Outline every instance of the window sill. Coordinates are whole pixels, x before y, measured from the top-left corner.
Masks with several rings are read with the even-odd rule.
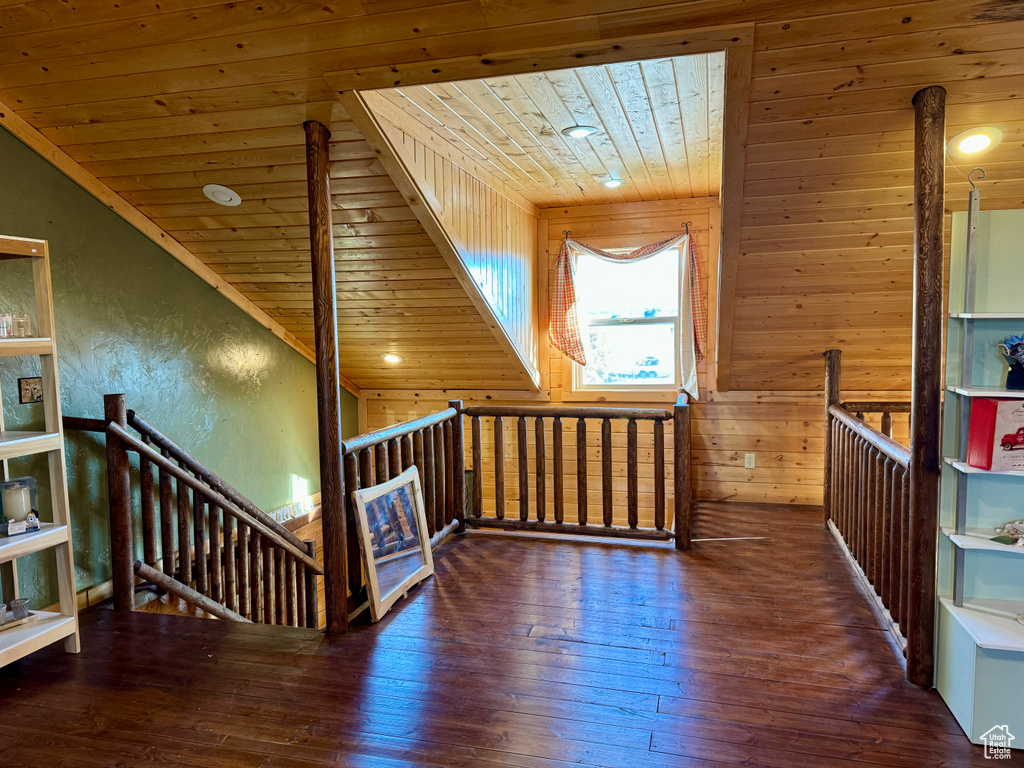
[[[562,401],[567,402],[596,402],[657,403],[669,407],[676,402],[680,391],[678,387],[672,387],[637,389],[593,389],[567,390],[562,392]]]

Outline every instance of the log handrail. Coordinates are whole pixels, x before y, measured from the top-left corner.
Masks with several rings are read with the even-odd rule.
[[[467,406],[461,411],[465,416],[547,418],[567,418],[656,420],[665,421],[673,420],[673,411],[663,409],[611,408],[581,406],[577,407],[565,406],[485,406]]]
[[[252,502],[161,432],[132,410],[127,410],[128,424],[150,440],[158,448],[166,451],[177,461],[187,466],[190,471],[201,477],[207,486],[233,502],[237,506],[298,549],[303,550],[306,546],[292,532],[264,512]]]
[[[852,414],[841,406],[833,405],[827,410],[832,417],[840,421],[867,443],[902,467],[907,469],[910,458],[910,450]]]
[[[143,456],[155,466],[196,491],[238,520],[253,529],[279,549],[283,549],[310,569],[321,575],[324,567],[305,552],[305,545],[300,541],[301,549],[279,535],[272,529],[250,515],[218,492],[214,490],[140,440],[136,438],[116,423],[110,423],[107,428],[107,434],[120,440],[126,448]]]
[[[357,436],[343,443],[345,456],[368,448],[372,448],[413,433],[442,423],[457,416],[459,412],[450,407],[427,416],[393,425],[376,431]]]
[[[171,577],[164,574],[160,571],[140,561],[136,560],[133,565],[134,574],[163,590],[220,619],[242,623],[252,623],[250,620],[231,610]]]
[[[910,413],[911,409],[911,403],[906,401],[852,401],[840,403],[845,410],[854,413]]]

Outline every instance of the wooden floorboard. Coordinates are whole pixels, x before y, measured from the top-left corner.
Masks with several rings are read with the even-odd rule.
[[[860,594],[835,541],[821,526],[819,510],[718,504],[700,507],[695,536],[763,537],[732,541],[698,541],[693,551],[471,534],[437,551],[437,572],[377,625],[362,624],[347,636],[329,639],[315,632],[148,613],[119,616],[105,609],[82,615],[84,653],[74,658],[51,648],[0,670],[0,737],[6,745],[0,765],[26,768],[152,766],[307,768],[314,766],[402,768],[407,766],[557,768],[573,765],[625,768],[746,766],[780,768],[831,766],[979,766],[991,764],[967,740],[937,694],[907,684],[887,633]]]

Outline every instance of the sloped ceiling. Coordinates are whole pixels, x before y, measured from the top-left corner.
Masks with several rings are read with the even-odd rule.
[[[905,389],[910,379],[913,93],[936,83],[948,88],[948,133],[975,125],[998,124],[1007,137],[986,159],[985,208],[1024,205],[1024,113],[1018,96],[1024,87],[1024,25],[1018,3],[1001,0],[932,0],[895,5],[881,0],[849,0],[840,4],[754,0],[459,0],[443,4],[412,0],[298,2],[181,0],[122,2],[35,0],[0,4],[0,123],[21,119],[186,244],[210,268],[303,342],[312,343],[304,238],[302,121],[323,120],[332,130],[340,267],[350,265],[341,294],[344,370],[362,386],[498,386],[516,373],[481,333],[480,349],[439,350],[422,368],[385,369],[376,354],[401,332],[452,346],[479,325],[429,244],[324,81],[324,72],[404,65],[461,57],[490,62],[504,54],[559,45],[605,46],[636,36],[677,31],[683,44],[691,30],[753,22],[754,43],[741,220],[738,251],[729,267],[737,276],[733,304],[733,342],[720,355],[730,362],[733,389],[819,389],[822,349],[840,345],[845,351],[844,384],[850,389]],[[238,209],[219,209],[200,195],[206,181],[236,186],[246,200]],[[947,207],[965,207],[967,180],[950,168],[947,177]]]

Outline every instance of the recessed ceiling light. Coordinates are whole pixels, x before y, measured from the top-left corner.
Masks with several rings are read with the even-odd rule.
[[[381,359],[388,363],[396,364],[404,362],[404,358],[402,356],[392,353],[384,353],[380,355]]]
[[[1003,135],[1000,129],[993,127],[981,127],[970,129],[957,134],[947,143],[947,153],[953,157],[965,159],[975,157],[994,148],[1001,142]]]
[[[612,188],[616,188],[622,185],[625,182],[621,179],[616,178],[612,177],[602,182],[605,187]]]
[[[215,184],[208,184],[203,187],[203,192],[206,197],[212,201],[218,204],[231,207],[238,206],[241,202],[241,197],[234,191],[224,186]]]
[[[561,130],[562,134],[576,139],[585,138],[598,132],[598,128],[586,125],[574,125]]]

